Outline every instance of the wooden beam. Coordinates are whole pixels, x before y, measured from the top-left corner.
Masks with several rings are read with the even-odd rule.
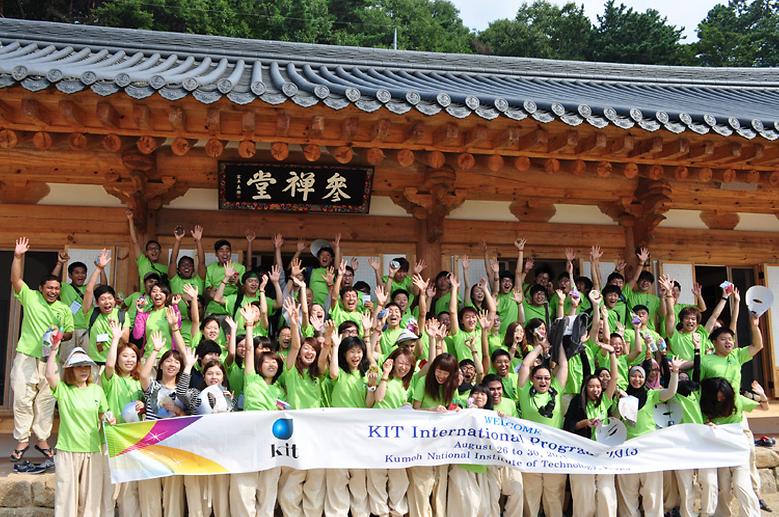
[[[687,179],[689,175],[689,171],[688,167],[680,165],[674,168],[674,178],[679,181]]]
[[[107,101],[99,101],[96,105],[96,115],[101,124],[106,128],[111,129],[116,129],[119,127],[120,119],[121,118],[119,113],[111,103]]]
[[[382,163],[385,158],[385,154],[382,149],[378,148],[371,148],[366,151],[365,157],[367,162],[371,165],[376,166]]]
[[[256,129],[256,118],[254,110],[248,110],[241,113],[241,132],[242,136],[247,137],[253,137],[255,133]]]
[[[337,162],[342,164],[346,164],[351,162],[353,158],[353,151],[352,147],[348,146],[340,146],[330,150],[331,154]]]
[[[520,138],[520,130],[516,127],[509,127],[497,133],[494,137],[492,143],[492,148],[516,148]]]
[[[54,142],[51,134],[47,132],[40,131],[33,134],[32,141],[35,148],[42,151],[45,151],[51,148]]]
[[[395,154],[395,159],[398,164],[402,167],[407,168],[414,164],[415,160],[415,155],[414,151],[406,149],[399,149]]]
[[[566,130],[560,133],[554,134],[548,139],[546,153],[553,153],[558,152],[562,153],[571,152],[575,149],[578,143],[578,133],[574,130]]]
[[[15,110],[11,105],[4,101],[0,101],[0,119],[13,124],[15,117]]]
[[[637,142],[634,146],[627,154],[628,158],[640,157],[649,154],[656,154],[662,151],[663,145],[662,137],[651,137]]]
[[[405,134],[404,143],[418,143],[424,138],[425,130],[425,125],[421,122],[413,122],[407,129]]]
[[[457,155],[456,161],[458,169],[464,171],[471,170],[476,164],[476,160],[473,154],[469,153],[461,153]]]
[[[554,158],[548,158],[543,161],[544,171],[550,174],[555,174],[559,173],[561,168],[561,164],[559,160]]]
[[[711,168],[705,167],[697,169],[697,177],[698,181],[705,183],[710,182],[713,176],[713,172]]]
[[[82,109],[73,101],[65,99],[59,101],[59,110],[66,122],[71,125],[80,128],[85,126],[85,115]]]
[[[517,156],[513,161],[513,165],[516,170],[520,172],[524,172],[529,170],[532,164],[530,158],[525,156]]]
[[[113,152],[120,152],[122,145],[122,140],[118,135],[114,134],[105,134],[102,140],[102,144],[104,148],[108,151]]]
[[[592,133],[583,138],[580,138],[576,148],[576,155],[592,154],[599,155],[605,150],[608,143],[608,138],[601,131],[596,133]]]
[[[737,213],[733,212],[701,211],[700,218],[709,229],[716,230],[732,230],[737,226],[740,221],[740,217]]]
[[[713,142],[707,141],[692,145],[688,154],[684,158],[691,161],[704,161],[713,155],[715,147]]]
[[[483,124],[479,124],[466,131],[463,137],[463,147],[468,148],[476,146],[485,142],[489,134],[487,126]]]
[[[247,159],[254,157],[256,153],[256,143],[251,140],[244,140],[239,143],[238,148],[238,152],[240,157]]]
[[[727,162],[740,157],[742,150],[742,144],[735,142],[729,142],[715,147],[714,152],[704,160],[708,163]]]
[[[758,184],[760,180],[760,175],[759,171],[755,170],[749,170],[744,172],[744,178],[747,183],[752,184]]]
[[[221,110],[217,108],[212,107],[207,109],[206,116],[206,121],[205,126],[207,131],[210,136],[215,137],[222,133],[221,120]]]
[[[774,142],[768,145],[770,145],[768,149],[764,149],[760,157],[754,157],[748,162],[752,165],[760,165],[769,164],[779,160],[779,143]]]
[[[320,139],[324,135],[325,129],[325,118],[320,115],[316,115],[311,117],[309,125],[307,131],[307,138],[312,139]]]
[[[210,138],[206,143],[204,149],[207,155],[212,158],[217,158],[221,156],[224,150],[224,146],[223,142],[216,138]]]
[[[342,121],[341,128],[341,139],[348,143],[352,143],[359,129],[359,119],[356,117],[350,117]]]
[[[26,116],[34,120],[38,123],[47,126],[51,125],[51,114],[47,108],[41,104],[41,102],[32,98],[24,98],[21,103],[22,113]]]
[[[549,139],[549,133],[544,129],[539,127],[525,134],[519,138],[516,146],[522,150],[529,150],[537,148],[541,148],[547,146]]]
[[[433,144],[442,147],[454,147],[459,145],[460,135],[459,127],[452,123],[447,123],[435,130],[433,134]]]
[[[373,125],[371,129],[371,141],[381,142],[386,140],[389,135],[390,131],[392,125],[390,119],[383,118],[376,121]]]
[[[623,134],[611,139],[610,138],[607,146],[608,154],[612,155],[621,156],[626,155],[632,151],[635,145],[635,138],[629,134]]]
[[[623,163],[618,166],[618,170],[621,171],[623,176],[628,179],[633,179],[639,176],[639,166],[635,163],[630,162],[628,163]]]
[[[170,145],[171,151],[177,156],[184,156],[189,152],[191,148],[191,144],[189,140],[185,138],[181,137],[177,137]]]
[[[0,183],[0,203],[7,204],[22,204],[33,205],[37,203],[51,192],[48,184],[42,182],[32,181],[22,178],[15,178],[13,179],[3,179]]]
[[[597,176],[603,178],[608,177],[612,174],[613,170],[613,166],[611,162],[606,161],[602,161],[597,164],[595,171]]]
[[[577,176],[585,176],[587,169],[587,162],[580,160],[566,160],[561,163],[561,169],[563,172]]]
[[[271,144],[271,154],[274,159],[278,161],[282,161],[286,160],[289,154],[289,147],[287,143],[281,142],[275,142]]]
[[[319,145],[315,144],[308,144],[302,148],[303,155],[307,161],[312,162],[319,160],[321,156],[321,149]]]
[[[132,117],[135,124],[140,130],[148,130],[152,129],[151,112],[150,108],[146,104],[138,103],[134,103],[132,107]]]
[[[86,136],[82,133],[71,133],[68,138],[68,142],[70,149],[75,150],[83,150],[87,148],[88,144],[88,140]]]
[[[180,106],[175,105],[170,107],[168,111],[168,120],[173,130],[179,133],[187,132],[187,116],[185,110]]]
[[[142,153],[147,155],[151,154],[160,146],[161,142],[157,138],[150,136],[142,136],[137,140],[136,145],[137,149]]]
[[[553,203],[546,200],[532,199],[519,199],[512,202],[509,208],[512,214],[521,222],[534,222],[538,223],[542,222],[547,223],[556,213],[556,209]]]
[[[505,161],[503,157],[497,154],[487,155],[484,159],[486,168],[493,172],[499,171],[503,169],[505,165]]]
[[[443,152],[437,151],[430,151],[422,154],[422,160],[425,164],[434,169],[438,169],[444,166],[446,162],[446,158]]]
[[[669,160],[676,159],[689,153],[690,147],[689,141],[685,138],[679,138],[669,142],[664,142],[662,145],[662,149],[653,155],[653,159]]]

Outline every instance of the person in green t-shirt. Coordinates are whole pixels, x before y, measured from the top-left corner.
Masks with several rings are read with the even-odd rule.
[[[231,262],[232,250],[231,243],[223,238],[215,242],[214,247],[217,261],[209,264],[206,269],[205,287],[210,300],[206,308],[205,316],[212,315],[226,315],[227,313],[223,306],[213,300],[218,288],[224,285],[223,296],[227,296],[239,293],[240,279],[246,270],[243,264]],[[229,263],[231,266],[230,270],[232,273],[229,277],[225,276],[225,266]]]
[[[308,269],[306,275],[308,280],[308,284],[313,293],[312,302],[325,306],[328,300],[332,295],[330,291],[331,287],[328,282],[328,273],[340,265],[342,261],[341,257],[340,242],[340,233],[335,236],[334,244],[335,250],[328,241],[322,239],[313,241],[310,246],[311,253],[319,262],[318,267]]]
[[[357,323],[359,335],[363,337],[363,315],[358,309],[359,298],[358,293],[354,287],[347,287],[341,288],[344,273],[346,266],[345,262],[341,261],[333,289],[330,293],[330,317],[334,322],[336,327],[348,320]],[[381,286],[377,286],[375,293],[377,300],[377,306],[373,309],[377,314],[387,302],[387,295]]]
[[[748,347],[738,347],[735,340],[735,334],[731,328],[721,327],[713,331],[710,336],[714,349],[714,354],[707,354],[701,357],[701,378],[722,377],[728,380],[736,390],[741,390],[741,367],[761,351],[763,347],[763,340],[759,325],[759,317],[750,313],[751,343]]]
[[[564,429],[572,433],[595,440],[597,428],[607,420],[609,411],[613,403],[619,379],[619,372],[615,350],[609,345],[598,340],[597,344],[609,354],[609,380],[605,385],[597,375],[585,373],[590,371],[589,363],[584,365],[584,376],[578,387],[578,395],[572,399],[564,419]],[[595,517],[595,515],[617,515],[617,499],[614,474],[570,474],[570,479],[573,507],[573,514],[588,517]]]
[[[365,408],[373,405],[378,377],[378,369],[370,351],[359,337],[350,336],[343,339],[335,332],[335,324],[331,321],[326,325],[325,340],[332,344],[329,369],[329,377],[332,384],[331,407],[340,408]],[[325,507],[325,514],[346,515],[350,510],[353,515],[369,515],[367,492],[366,469],[327,469],[326,480],[327,491]]]
[[[562,394],[568,375],[568,362],[564,348],[560,346],[556,365],[553,369],[547,362],[536,364],[545,346],[536,346],[524,359],[518,375],[518,399],[522,418],[528,420],[561,429],[563,425]],[[548,474],[526,473],[523,476],[526,503],[531,515],[537,515],[543,503],[544,515],[561,517],[566,479],[566,474]]]
[[[185,236],[185,229],[178,225],[174,231],[175,240],[168,264],[168,270],[167,274],[172,293],[181,295],[182,299],[178,306],[184,320],[190,320],[188,304],[191,300],[186,295],[185,286],[194,285],[199,293],[203,293],[205,289],[206,268],[205,263],[205,254],[202,244],[203,227],[197,224],[190,233],[195,241],[197,250],[197,271],[195,267],[195,262],[192,257],[186,256],[178,257],[182,240]]]
[[[131,241],[130,252],[136,263],[139,277],[139,286],[143,285],[145,276],[150,272],[155,272],[162,277],[166,277],[168,269],[166,264],[158,262],[161,256],[161,244],[156,240],[148,240],[145,246],[145,250],[142,252],[136,232],[133,211],[128,209],[125,213],[128,223],[130,239]]]
[[[388,358],[384,361],[382,375],[375,393],[372,407],[379,409],[396,409],[408,405],[412,378],[414,374],[414,356],[409,346],[400,346],[391,352]],[[368,485],[374,487],[368,494],[371,513],[375,515],[404,515],[409,512],[406,495],[409,483],[406,469],[368,469],[367,474]]]
[[[654,418],[654,408],[657,403],[668,401],[676,394],[680,368],[683,364],[683,360],[673,359],[671,363],[671,374],[667,389],[651,389],[646,386],[646,372],[643,366],[633,366],[628,373],[629,379],[626,394],[637,399],[637,415],[635,421],[629,420],[623,416],[623,421],[627,429],[627,436],[628,440],[656,431],[656,424]],[[642,509],[645,515],[661,515],[663,511],[663,471],[635,474],[625,474],[618,476],[618,485],[623,496],[620,501],[620,514],[635,515]],[[639,494],[642,498],[639,506]]]
[[[706,303],[702,296],[702,285],[696,282],[691,289],[696,303],[693,305],[681,303],[679,301],[681,294],[681,285],[678,281],[674,280],[672,284],[673,286],[671,293],[674,301],[673,311],[677,321],[680,321],[679,312],[686,307],[696,307],[701,313],[705,313],[707,309]],[[658,329],[661,333],[665,333],[665,323],[668,313],[667,305],[665,302],[665,297],[666,293],[664,288],[660,285],[660,294],[661,302],[659,311],[661,324]]]
[[[529,291],[529,299],[523,300],[523,311],[526,323],[535,318],[542,320],[548,325],[554,318],[555,314],[551,311],[555,310],[549,306],[546,288],[540,284],[536,284],[531,287]]]
[[[96,269],[91,276],[86,287],[83,303],[80,311],[88,322],[87,347],[90,358],[99,364],[105,364],[112,333],[109,324],[112,319],[123,329],[123,342],[129,342],[130,330],[129,319],[125,313],[121,313],[116,305],[116,293],[111,286],[103,284],[96,287],[97,278],[104,276],[103,271],[110,261],[110,254],[108,250],[103,250],[95,263]]]
[[[56,338],[52,342],[52,351],[47,360],[45,378],[58,404],[60,423],[58,431],[55,506],[64,515],[78,515],[79,509],[88,508],[96,511],[103,506],[103,493],[107,474],[104,467],[106,463],[101,451],[102,440],[101,424],[103,420],[112,425],[117,422],[111,414],[103,390],[92,382],[92,368],[96,366],[81,347],[75,347],[64,363],[62,377],[58,374],[57,353],[60,339]]]
[[[469,359],[482,362],[484,353],[481,346],[481,332],[478,328],[479,315],[474,308],[465,306],[458,314],[458,297],[451,297],[449,305],[450,322],[449,333],[451,339],[449,350],[458,360]],[[496,314],[496,306],[485,280],[480,283],[484,290],[485,300],[488,310],[484,318],[491,323]],[[456,276],[449,274],[449,282],[454,293],[459,290],[460,284]]]
[[[18,444],[10,455],[13,462],[21,460],[29,445],[30,436],[34,428],[38,439],[36,449],[42,450],[47,459],[54,455],[47,442],[51,431],[55,402],[48,385],[44,381],[45,364],[41,359],[49,354],[49,346],[55,337],[67,341],[72,337],[74,329],[73,315],[69,307],[60,301],[60,282],[57,277],[48,275],[41,280],[37,290],[33,291],[22,279],[22,260],[29,248],[29,238],[23,237],[16,240],[11,270],[11,280],[14,296],[24,308],[24,313],[10,377],[11,387],[14,394],[14,437]]]
[[[150,354],[150,349],[147,345],[153,332],[158,331],[164,335],[166,344],[164,350],[171,350],[173,342],[173,333],[170,327],[175,327],[179,332],[181,327],[181,316],[178,311],[178,295],[171,296],[169,286],[162,284],[153,286],[150,295],[152,306],[148,311],[142,308],[140,299],[137,307],[138,311],[132,329],[132,339],[144,343],[144,358]]]

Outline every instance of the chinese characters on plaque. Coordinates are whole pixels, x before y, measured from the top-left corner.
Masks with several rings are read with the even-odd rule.
[[[301,165],[265,163],[219,162],[219,209],[242,209],[296,212],[314,211],[368,213],[373,175],[373,167],[349,167],[326,165]]]

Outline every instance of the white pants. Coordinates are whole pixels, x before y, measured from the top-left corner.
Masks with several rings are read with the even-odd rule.
[[[45,378],[46,363],[33,357],[18,352],[14,359],[10,377],[11,386],[13,393],[14,428],[13,435],[16,440],[22,442],[30,441],[31,432],[40,440],[47,440],[51,433],[55,401],[48,383]]]
[[[573,511],[572,515],[587,517],[617,517],[617,497],[614,476],[613,474],[569,474],[571,489]]]
[[[409,485],[408,477],[405,469],[369,469],[367,473],[367,487],[370,510],[372,514],[379,516],[402,516],[408,513],[408,505],[406,495]]]
[[[718,485],[718,499],[715,512],[716,517],[729,517],[732,515],[731,510],[731,504],[733,495],[737,499],[741,517],[759,517],[760,513],[759,502],[751,484],[750,477],[750,471],[749,464],[737,467],[724,467],[717,469]]]
[[[717,469],[700,469],[698,470],[687,470],[673,471],[679,496],[679,509],[682,517],[692,517],[696,515],[694,504],[696,497],[696,487],[694,475],[697,471],[697,481],[701,488],[700,499],[701,503],[700,516],[712,516],[716,508],[718,483],[717,480]]]
[[[100,517],[101,511],[103,486],[105,460],[101,452],[86,453],[63,451],[58,451],[56,465],[55,516],[70,517],[87,517],[91,516]]]
[[[220,475],[194,476],[185,476],[183,481],[185,490],[189,517],[210,517],[212,510],[216,517],[229,517],[229,495],[230,477],[227,473]]]
[[[488,515],[493,515],[498,516],[502,514],[500,506],[500,496],[504,494],[507,498],[505,504],[505,510],[504,514],[508,517],[522,517],[524,508],[523,499],[523,479],[522,474],[519,470],[505,466],[501,467],[495,466],[490,466],[485,477],[489,494]]]
[[[451,465],[449,469],[448,487],[447,508],[457,509],[457,515],[464,517],[490,517],[490,491],[488,485],[487,473],[477,473],[466,469],[458,465]]]
[[[368,517],[370,513],[368,501],[366,474],[365,469],[326,469],[326,482],[325,515],[329,517],[345,516],[350,512],[353,517]]]
[[[279,479],[281,471],[280,466],[264,471],[230,475],[229,500],[229,506],[231,515],[239,517],[272,517],[276,503]]]
[[[446,502],[448,479],[448,465],[432,467],[412,467],[407,470],[409,478],[408,504],[409,504],[409,517],[446,517]]]
[[[642,503],[645,517],[663,517],[663,472],[651,472],[638,474],[621,474],[617,476],[619,491],[619,517],[637,517],[641,515],[638,498],[640,493],[642,499]]]
[[[283,468],[279,485],[278,502],[285,517],[319,517],[323,514],[326,496],[325,469],[299,470]]]
[[[138,497],[141,511],[140,514],[144,517],[162,517],[163,513],[162,508],[162,478],[137,481],[137,487]]]
[[[531,517],[536,517],[543,506],[545,517],[561,517],[563,514],[563,505],[565,497],[566,474],[551,474],[523,473],[523,479],[525,498],[525,505],[524,512]]]

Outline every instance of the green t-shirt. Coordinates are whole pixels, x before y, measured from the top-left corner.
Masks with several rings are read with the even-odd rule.
[[[405,290],[408,294],[408,306],[411,306],[415,298],[413,292],[413,279],[411,274],[407,274],[401,282],[399,282],[394,279],[392,280],[391,289],[390,293],[386,293],[390,296],[390,301],[391,299],[392,293],[400,289]],[[388,275],[384,275],[382,278],[382,285],[386,285]]]
[[[725,357],[715,354],[707,354],[701,356],[701,379],[716,377],[721,377],[727,380],[731,385],[734,391],[738,393],[741,387],[741,366],[752,359],[748,346],[747,347],[735,348]]]
[[[386,389],[384,398],[373,406],[379,409],[395,409],[401,407],[409,402],[409,393],[412,387],[410,385],[408,389],[404,387],[402,379],[391,377],[386,383]]]
[[[362,319],[362,314],[357,310],[351,311],[347,311],[342,308],[340,303],[336,303],[330,310],[330,316],[334,323],[335,323],[336,329],[345,321],[352,321],[356,323],[358,328],[358,333],[361,338],[363,334]]]
[[[156,331],[160,331],[165,339],[165,344],[157,356],[160,357],[166,352],[172,348],[172,337],[166,315],[166,306],[160,308],[151,310],[146,321],[145,334],[145,342],[151,345],[152,341],[151,335]],[[144,357],[148,357],[153,349],[152,345],[145,347]]]
[[[73,315],[69,307],[62,302],[57,300],[50,304],[46,300],[40,291],[31,289],[23,282],[21,290],[14,295],[24,309],[21,332],[16,348],[17,352],[33,357],[41,358],[43,337],[45,333],[52,329],[58,328],[64,333],[73,332],[74,328]]]
[[[518,374],[510,369],[506,376],[501,378],[501,380],[503,387],[503,392],[504,398],[509,398],[515,401],[517,400],[518,380]]]
[[[241,329],[245,328],[245,320],[240,312],[240,308],[250,305],[254,302],[259,302],[260,298],[259,291],[253,296],[244,295],[237,310],[235,306],[239,294],[233,294],[226,297],[224,307],[228,314],[236,321],[237,329]],[[255,330],[255,336],[268,336],[268,329],[264,327],[261,323],[257,322],[254,328]]]
[[[145,297],[144,311],[148,312],[153,306],[151,299],[146,293],[138,292],[134,292],[129,295],[124,301],[124,305],[127,309],[127,317],[129,320],[131,325],[133,325],[137,314],[137,309],[136,302],[141,296]]]
[[[623,420],[627,430],[627,440],[635,438],[656,430],[656,426],[654,418],[654,407],[660,400],[660,394],[662,390],[656,389],[648,389],[646,401],[645,405],[638,410],[637,419],[634,425],[627,420]]]
[[[682,310],[687,307],[697,307],[697,305],[689,304],[678,303],[678,300],[674,306],[675,322],[678,324],[680,320],[679,316],[681,311]],[[661,326],[659,330],[664,337],[665,335],[666,318],[661,317]]]
[[[655,330],[660,308],[660,298],[656,295],[650,292],[645,293],[633,290],[627,283],[623,289],[623,293],[627,300],[631,310],[637,305],[643,305],[647,307],[649,312],[648,325],[650,329]]]
[[[206,271],[205,288],[217,290],[225,275],[224,270],[224,266],[217,261],[208,265]],[[213,314],[218,315],[228,314],[224,306],[220,305],[212,299],[209,302],[206,308],[206,316]],[[225,286],[223,293],[225,298],[238,292],[239,288],[239,284],[232,284],[228,282]],[[245,268],[243,264],[237,263],[233,263],[233,267],[240,279],[245,272]]]
[[[442,388],[439,388],[439,397],[433,399],[425,390],[425,386],[426,376],[422,375],[418,375],[414,382],[412,401],[421,403],[420,408],[423,409],[431,409],[440,406],[448,407],[449,402],[443,400]]]
[[[257,373],[249,373],[244,375],[244,383],[243,387],[244,401],[244,410],[249,411],[256,410],[262,410],[269,411],[278,409],[277,400],[284,400],[284,394],[281,386],[276,383],[268,385],[264,379]]]
[[[551,296],[549,305],[550,311],[554,312],[556,318],[558,304],[559,302],[559,298],[556,292]],[[563,301],[564,311],[564,315],[569,315],[571,311],[573,303],[571,299],[566,295]]]
[[[110,378],[105,377],[105,372],[101,374],[101,384],[107,401],[108,407],[116,418],[117,423],[123,423],[122,414],[124,407],[131,402],[144,400],[144,396],[140,381],[129,376],[121,376],[115,372]]]
[[[523,301],[523,306],[525,318],[526,323],[535,318],[541,319],[543,321],[547,322],[547,306],[543,305],[537,306],[527,302],[528,301]],[[548,311],[549,319],[553,320],[556,313],[553,311],[551,305]]]
[[[312,377],[307,369],[301,374],[297,367],[288,368],[285,364],[280,380],[285,388],[288,395],[286,400],[290,405],[292,409],[302,409],[323,407],[323,404],[320,378]]]
[[[112,320],[119,322],[119,309],[115,306],[109,314],[104,314],[101,310],[89,332],[89,343],[87,352],[90,358],[99,363],[105,363],[106,357],[112,341],[112,331],[109,325],[109,321]],[[129,319],[125,314],[125,318],[122,324],[123,329],[129,328]]]
[[[585,406],[585,413],[588,419],[598,419],[602,422],[608,418],[609,411],[613,404],[613,399],[608,396],[604,391],[599,404],[597,406],[593,401],[588,400]],[[591,430],[591,440],[596,440],[596,428],[594,426]]]
[[[448,312],[451,296],[451,291],[446,293],[436,300],[434,308],[434,313],[436,316],[442,312]],[[461,300],[458,295],[458,307],[462,306]]]
[[[518,418],[517,404],[516,401],[505,396],[502,396],[500,404],[493,406],[493,410],[500,411],[507,416],[512,417]]]
[[[72,452],[93,453],[101,451],[100,415],[109,409],[105,394],[98,385],[91,383],[83,388],[72,386],[60,381],[52,391],[53,396],[57,401],[60,418],[60,422],[56,449],[63,451]]]
[[[326,306],[329,299],[330,293],[329,287],[325,279],[327,273],[327,269],[322,267],[312,268],[310,276],[309,285],[313,294],[313,303],[320,304],[318,305]]]
[[[474,356],[469,348],[465,344],[466,340],[471,339],[473,340],[473,345],[477,352],[476,357],[480,362],[482,358],[481,347],[481,333],[478,329],[468,332],[462,329],[460,329],[456,334],[452,335],[448,347],[449,352],[456,357],[458,362],[467,359],[475,360]]]
[[[583,366],[580,354],[576,354],[568,360],[568,376],[564,391],[565,394],[579,394],[582,386],[583,378]],[[588,360],[590,367],[591,374],[594,374],[595,358],[595,354],[594,349],[598,348],[596,344],[590,339],[585,345],[584,350]]]
[[[82,310],[82,306],[85,290],[85,286],[76,286],[71,283],[65,283],[61,285],[60,299],[70,310],[73,316],[74,324],[74,329],[86,329],[88,324],[88,319]]]
[[[530,391],[533,387],[532,383],[529,379],[526,384],[518,389],[519,405],[523,420],[524,419],[543,424],[560,429],[563,427],[563,421],[564,417],[562,409],[562,388],[557,378],[552,376],[551,387],[556,391],[555,404],[550,417],[543,416],[538,412],[549,403],[552,398],[551,392],[541,393],[537,393],[531,397]]]
[[[686,423],[703,424],[704,422],[700,407],[699,393],[695,391],[688,396],[684,396],[678,393],[674,395],[674,399],[680,404],[683,414],[681,423]]]
[[[647,345],[651,349],[650,342],[654,342],[655,346],[659,348],[659,343],[661,339],[663,339],[661,335],[652,329],[646,328],[647,329],[640,330],[642,338],[641,343],[641,354],[645,353]],[[626,329],[624,333],[624,339],[629,349],[632,349],[636,340],[636,329]]]
[[[509,292],[510,293],[499,293],[496,300],[497,310],[500,317],[500,336],[505,335],[507,329],[510,324],[518,320],[518,305],[513,297],[513,293]]]
[[[720,417],[713,419],[713,423],[720,425],[735,423],[741,423],[744,417],[743,412],[750,412],[756,408],[761,404],[758,402],[738,394],[735,399],[735,407],[734,411],[731,415],[724,417]]]
[[[398,338],[404,329],[401,327],[394,329],[388,328],[382,332],[380,339],[380,345],[383,356],[388,356],[396,347],[396,342]]]
[[[194,285],[197,289],[199,295],[205,295],[205,282],[199,275],[195,274],[190,278],[187,279],[183,278],[177,274],[173,277],[169,279],[169,283],[172,294],[184,295],[184,285]],[[178,305],[182,318],[189,319],[189,303],[182,298],[181,302]]]
[[[629,368],[636,365],[641,365],[644,360],[644,356],[640,355],[631,362],[628,361],[628,354],[617,355],[617,362],[619,377],[617,385],[620,389],[626,389],[629,383]],[[601,351],[594,354],[596,359],[597,367],[610,368],[610,362],[609,355],[602,351]]]
[[[244,369],[235,362],[226,367],[228,380],[230,389],[232,392],[235,400],[238,400],[241,395],[243,395],[244,389]]]
[[[331,398],[331,407],[356,408],[366,408],[367,385],[366,380],[358,370],[348,373],[340,369],[338,377],[333,380],[333,384]]]
[[[682,332],[678,330],[667,340],[672,354],[684,360],[692,361],[694,357],[694,353],[693,332]],[[709,339],[706,331],[704,327],[699,325],[694,332],[698,333],[701,337],[701,354],[705,356],[706,352],[714,347]]]
[[[139,275],[139,287],[144,286],[144,277],[151,272],[155,272],[163,278],[167,278],[168,266],[161,263],[152,263],[150,259],[144,254],[142,254],[136,259],[137,268]]]

